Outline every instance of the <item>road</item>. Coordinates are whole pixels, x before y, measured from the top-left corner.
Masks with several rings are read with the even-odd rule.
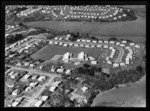
[[[48,81],[42,86],[42,88],[37,91],[34,95],[34,96],[31,97],[29,101],[30,102],[28,102],[23,106],[25,107],[29,107],[30,105],[35,99],[36,98],[40,95],[45,88],[45,87],[49,85],[55,77],[60,77],[60,75],[52,74],[43,72],[39,70],[31,69],[22,68],[14,66],[8,65],[5,66],[10,66],[11,67],[7,72],[12,69],[24,71],[28,71],[28,73],[32,74],[36,74],[48,76],[50,77]]]
[[[28,71],[28,73],[35,74],[43,75],[48,76],[60,77],[60,75],[56,75],[55,73],[50,73],[44,72],[40,70],[33,69],[29,69],[20,67],[9,65],[5,65],[11,67],[11,69],[13,69],[23,71]]]
[[[50,80],[42,86],[42,88],[34,94],[34,96],[28,101],[30,102],[26,102],[28,103],[23,106],[25,107],[30,107],[31,103],[34,102],[34,101],[42,92],[45,88],[47,86],[52,83],[52,81],[55,77],[53,75],[51,79],[50,77]]]

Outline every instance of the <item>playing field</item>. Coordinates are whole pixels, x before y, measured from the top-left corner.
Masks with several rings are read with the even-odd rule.
[[[31,56],[32,58],[39,59],[48,60],[52,58],[56,55],[62,55],[66,53],[67,52],[73,53],[73,57],[77,57],[79,53],[83,51],[84,52],[88,54],[88,55],[93,57],[96,58],[101,54],[102,50],[101,50],[97,48],[82,48],[70,47],[54,46],[48,45],[44,47],[40,50],[32,55]]]

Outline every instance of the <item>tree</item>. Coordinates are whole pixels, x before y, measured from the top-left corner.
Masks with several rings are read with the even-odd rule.
[[[107,40],[109,41],[119,41],[116,37],[112,37]]]

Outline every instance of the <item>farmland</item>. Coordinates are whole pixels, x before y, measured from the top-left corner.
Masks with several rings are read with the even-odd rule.
[[[44,47],[40,50],[31,56],[33,58],[39,59],[48,60],[52,58],[56,55],[62,55],[66,53],[67,52],[73,53],[73,57],[77,57],[80,52],[85,51],[83,52],[88,53],[88,55],[96,58],[101,54],[101,50],[100,49],[96,49],[96,47],[93,51],[93,48],[88,48],[90,49],[86,48],[78,48],[70,47],[66,47],[54,46],[48,45]]]

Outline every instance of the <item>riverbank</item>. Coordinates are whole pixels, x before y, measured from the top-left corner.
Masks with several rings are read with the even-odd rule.
[[[118,88],[114,88],[108,91],[102,93],[96,96],[97,97],[93,100],[93,104],[90,106],[100,106],[98,105],[105,102],[106,103],[115,102],[119,100],[123,101],[127,101],[130,98],[136,98],[134,97],[138,98],[136,97],[141,98],[145,98],[146,96],[146,75],[144,75],[140,80],[135,83],[133,83],[129,85],[122,85],[122,86]],[[144,102],[146,103],[146,99]]]

